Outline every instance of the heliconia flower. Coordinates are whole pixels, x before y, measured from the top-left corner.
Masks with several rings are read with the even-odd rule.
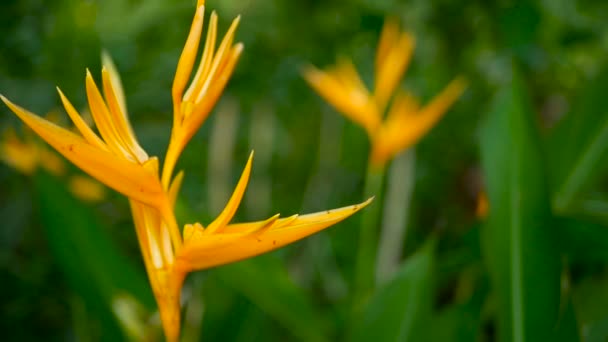
[[[370,162],[374,165],[384,165],[397,154],[413,145],[434,126],[465,89],[465,82],[459,78],[451,82],[441,93],[425,106],[421,107],[412,95],[396,90],[406,70],[413,53],[415,42],[414,38],[407,32],[400,32],[396,21],[388,19],[383,27],[376,53],[375,68],[375,87],[373,93],[368,90],[351,62],[347,60],[339,60],[336,66],[323,71],[311,66],[304,68],[304,77],[313,89],[342,114],[365,129],[371,142]],[[383,115],[391,98],[393,99],[386,118],[383,121]]]
[[[62,160],[56,155],[47,150],[32,139],[21,139],[14,130],[6,130],[3,134],[0,144],[0,160],[23,174],[30,175],[34,173],[39,166],[55,175],[62,175],[65,171],[65,166]]]
[[[253,157],[252,153],[231,198],[220,215],[206,227],[199,223],[186,224],[182,233],[178,228],[173,208],[183,179],[183,171],[172,177],[175,164],[186,144],[203,123],[225,87],[243,47],[240,43],[231,45],[239,18],[236,18],[218,49],[214,53],[217,17],[213,12],[201,63],[188,89],[183,93],[191,73],[201,34],[204,8],[204,1],[199,1],[191,29],[178,65],[172,91],[174,106],[174,119],[169,145],[161,174],[157,157],[148,156],[138,143],[128,119],[125,100],[119,76],[108,55],[102,56],[102,80],[104,97],[99,91],[89,72],[86,77],[86,88],[90,110],[101,137],[94,133],[60,90],[59,94],[67,112],[79,131],[79,135],[35,115],[0,96],[10,109],[36,133],[74,164],[104,184],[128,197],[140,248],[159,311],[166,338],[170,341],[178,341],[180,328],[180,294],[183,281],[189,272],[230,263],[271,251],[306,237],[343,220],[368,205],[372,199],[357,205],[311,214],[281,218],[277,215],[260,222],[231,224],[246,189],[250,174]]]

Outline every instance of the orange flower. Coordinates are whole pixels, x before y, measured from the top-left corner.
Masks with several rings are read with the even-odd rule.
[[[365,86],[352,63],[347,60],[340,60],[335,66],[324,72],[310,65],[304,71],[304,77],[313,89],[342,114],[365,129],[372,144],[370,161],[373,165],[380,166],[384,165],[397,154],[413,145],[434,126],[457,98],[461,95],[465,88],[465,82],[461,79],[454,80],[436,97],[428,104],[422,108],[412,95],[404,91],[395,92],[411,59],[415,43],[414,39],[409,33],[400,32],[396,21],[388,19],[385,24],[377,48],[375,64],[375,88],[372,94]],[[386,118],[382,117],[391,98],[393,99]]]
[[[94,133],[63,94],[59,92],[65,108],[81,135],[75,134],[33,114],[0,96],[13,112],[35,132],[69,160],[99,181],[128,197],[140,247],[151,285],[158,305],[165,334],[169,341],[178,341],[180,324],[180,294],[183,281],[189,272],[216,266],[255,256],[281,247],[315,233],[348,217],[367,205],[371,199],[357,205],[300,216],[296,215],[281,219],[278,214],[264,221],[238,224],[230,224],[244,194],[250,175],[253,153],[250,157],[232,196],[222,213],[206,227],[199,223],[186,224],[182,234],[178,227],[173,209],[183,177],[183,171],[172,177],[176,161],[190,139],[204,121],[224,89],[243,48],[242,43],[232,44],[238,18],[233,23],[218,49],[214,52],[217,16],[212,12],[205,48],[199,66],[188,89],[183,92],[190,77],[202,30],[204,8],[203,1],[199,1],[189,36],[179,61],[173,86],[174,117],[171,138],[161,174],[158,159],[147,155],[137,141],[127,117],[126,104],[119,77],[109,57],[103,57],[102,81],[104,97],[99,91],[89,72],[86,77],[86,88],[90,110],[101,137]]]

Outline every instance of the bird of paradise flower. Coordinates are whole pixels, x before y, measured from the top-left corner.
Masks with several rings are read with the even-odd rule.
[[[371,199],[357,205],[305,215],[298,215],[282,218],[277,214],[263,221],[237,224],[230,224],[244,194],[250,176],[253,152],[250,157],[232,195],[224,209],[215,220],[205,227],[201,223],[186,224],[181,232],[173,210],[184,174],[180,172],[173,176],[175,165],[184,148],[206,119],[222,92],[231,75],[243,49],[243,43],[232,44],[240,18],[236,17],[216,50],[217,14],[212,13],[200,63],[189,84],[202,32],[204,13],[204,1],[198,1],[192,25],[178,64],[172,88],[173,110],[173,125],[169,144],[162,171],[157,157],[149,156],[139,144],[128,119],[126,103],[119,75],[110,59],[106,55],[102,64],[102,94],[87,69],[85,85],[89,108],[99,135],[91,129],[59,88],[59,95],[67,113],[81,134],[76,134],[36,115],[0,96],[4,103],[37,134],[71,162],[104,184],[128,197],[140,247],[148,275],[159,309],[165,335],[168,340],[175,341],[179,338],[180,324],[180,292],[185,277],[190,272],[237,261],[276,249],[315,233],[344,219],[369,204]]]

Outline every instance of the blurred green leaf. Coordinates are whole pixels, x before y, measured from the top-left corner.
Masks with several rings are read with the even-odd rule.
[[[608,262],[608,228],[601,225],[590,222],[569,218],[560,218],[555,221],[556,234],[561,251],[567,255],[571,261],[578,262]]]
[[[555,210],[559,212],[569,212],[579,194],[602,173],[601,161],[606,157],[608,150],[608,97],[605,92],[608,87],[608,68],[604,68],[580,93],[577,101],[570,112],[557,126],[551,134],[548,145],[548,151],[552,174],[553,188],[553,205]]]
[[[354,341],[423,341],[427,339],[428,323],[431,318],[431,312],[433,299],[432,272],[434,265],[434,255],[436,242],[435,238],[431,238],[414,254],[405,261],[393,280],[384,287],[376,291],[365,311],[362,322],[355,329],[355,333],[353,337]]]
[[[604,273],[587,276],[578,283],[573,286],[573,302],[576,315],[580,322],[583,337],[585,341],[605,341],[608,337],[608,275]]]
[[[489,194],[490,210],[487,222],[481,233],[482,249],[498,300],[498,333],[500,341],[553,341],[557,339],[555,328],[560,314],[560,259],[553,240],[549,202],[537,131],[534,125],[534,114],[530,107],[525,88],[515,71],[511,82],[497,93],[482,128],[481,137],[481,156]]]
[[[293,283],[286,271],[285,265],[277,258],[272,255],[265,255],[217,268],[214,272],[225,283],[243,295],[290,331],[293,335],[304,341],[327,341],[327,328],[323,322],[322,317],[310,301],[311,297]]]
[[[35,181],[41,224],[45,230],[51,250],[72,287],[83,297],[88,308],[97,314],[109,326],[103,325],[104,329],[102,336],[104,340],[116,340],[120,336],[114,336],[108,327],[118,328],[119,322],[113,312],[116,304],[121,305],[116,301],[133,300],[141,306],[151,311],[155,308],[154,299],[145,275],[120,253],[104,228],[88,207],[76,199],[68,192],[64,183],[43,171],[35,175]]]
[[[432,341],[453,342],[465,342],[476,341],[479,334],[479,329],[481,324],[479,316],[481,309],[479,306],[475,312],[472,307],[468,305],[456,305],[446,309],[439,313],[433,322],[433,327],[430,331]]]

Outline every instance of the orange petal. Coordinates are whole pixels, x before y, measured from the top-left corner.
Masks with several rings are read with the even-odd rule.
[[[211,234],[224,228],[231,221],[239,206],[247,186],[249,179],[251,170],[251,166],[254,152],[252,151],[244,170],[234,191],[226,206],[220,215],[204,230],[204,234]]]
[[[313,89],[339,112],[355,123],[363,127],[367,132],[370,137],[373,136],[380,122],[380,116],[374,103],[367,90],[361,86],[360,81],[353,81],[352,72],[343,67],[335,75],[331,72],[324,72],[312,66],[305,67],[303,74],[305,79]]]
[[[184,101],[194,102],[192,96],[194,89],[199,87],[199,83],[201,85],[208,74],[214,56],[217,31],[217,15],[214,10],[211,15],[207,31],[207,36],[205,40],[205,44],[199,66],[190,86],[185,93],[183,97]]]
[[[60,127],[14,104],[0,94],[0,97],[10,109],[38,135],[69,160],[84,171],[108,186],[130,198],[152,205],[156,205],[164,201],[164,193],[157,177],[138,165],[116,156],[107,151],[102,150],[90,144],[82,138],[68,130]]]
[[[384,128],[374,139],[373,144],[371,157],[372,163],[377,165],[384,163],[397,154],[415,144],[437,123],[450,107],[462,93],[466,87],[466,82],[462,79],[458,78],[452,82],[426,106],[414,113],[391,114],[391,117],[399,119],[395,120],[387,121]],[[408,105],[405,100],[401,100],[395,101],[394,105],[399,107],[394,111],[409,111],[416,106],[414,101]]]
[[[409,33],[402,33],[389,49],[386,53],[382,60],[377,60],[376,65],[376,71],[374,97],[381,111],[383,111],[388,101],[399,84],[407,68],[413,53],[415,43],[415,39]]]
[[[90,110],[96,125],[103,139],[113,153],[117,155],[133,161],[137,161],[136,157],[128,148],[126,143],[119,132],[113,120],[112,115],[107,107],[101,94],[89,70],[87,68],[86,77],[86,91]]]
[[[198,50],[204,19],[204,6],[198,6],[192,23],[191,28],[178,63],[172,88],[172,95],[175,108],[175,114],[178,114],[181,103],[181,98],[187,83],[191,76],[192,69]]]
[[[68,115],[74,124],[86,140],[92,145],[102,150],[108,150],[108,148],[104,141],[99,138],[93,131],[76,110],[66,97],[61,90],[57,86],[57,90]]]
[[[294,217],[290,217],[274,221],[273,219],[257,222],[230,225],[221,233],[201,236],[197,239],[193,239],[186,243],[178,253],[176,261],[177,267],[188,271],[207,268],[237,261],[271,251],[311,235],[343,220],[368,205],[374,199],[371,198],[360,204],[322,212]],[[269,221],[273,223],[271,227],[266,227]],[[265,227],[260,234],[259,227]]]
[[[115,129],[118,135],[124,143],[126,147],[132,155],[136,157],[137,161],[141,163],[148,159],[148,155],[139,144],[132,130],[126,114],[123,109],[114,86],[110,72],[104,67],[102,70],[102,81],[104,93]]]

